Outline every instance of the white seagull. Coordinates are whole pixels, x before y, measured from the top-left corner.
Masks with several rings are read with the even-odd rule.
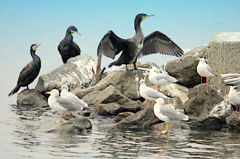
[[[168,98],[167,96],[162,93],[158,92],[158,91],[146,86],[145,82],[142,78],[138,83],[140,85],[139,88],[139,92],[142,97],[146,100],[150,100],[149,107],[147,108],[150,108],[153,100],[157,99],[158,98]]]
[[[234,103],[236,106],[236,113],[240,113],[240,110],[238,109],[240,104],[240,92],[237,91],[237,87],[235,87],[231,86],[230,89],[229,94],[228,94],[230,102]]]
[[[155,99],[156,103],[154,106],[154,112],[155,116],[156,116],[161,120],[166,122],[166,129],[162,131],[162,134],[164,134],[168,132],[169,122],[172,121],[187,121],[189,120],[188,116],[187,116],[184,114],[175,110],[173,106],[171,105],[164,105],[164,100],[161,98]]]
[[[206,83],[204,83],[206,86],[207,84],[207,77],[214,76],[215,76],[212,72],[212,71],[210,67],[206,62],[204,58],[200,58],[199,62],[197,66],[197,72],[201,77],[201,84],[204,84],[202,82],[202,77],[206,77]]]
[[[166,73],[161,73],[156,70],[157,69],[152,69],[149,72],[149,74],[148,78],[151,83],[158,85],[158,86],[157,90],[160,91],[161,86],[168,83],[177,82],[177,79],[171,76]]]
[[[51,109],[58,111],[60,114],[60,119],[55,122],[57,123],[61,122],[62,113],[65,113],[71,111],[71,112],[75,111],[79,111],[83,110],[83,106],[78,104],[74,104],[68,100],[63,98],[59,96],[59,91],[56,89],[54,89],[49,92],[46,93],[51,95],[49,96],[48,100],[48,103]]]
[[[60,94],[62,98],[64,98],[72,102],[72,103],[81,105],[85,108],[88,107],[88,104],[81,99],[79,98],[74,94],[70,92],[68,92],[68,87],[67,85],[63,85],[60,90],[61,90],[61,94]]]

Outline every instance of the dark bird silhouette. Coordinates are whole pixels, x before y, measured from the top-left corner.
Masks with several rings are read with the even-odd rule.
[[[64,39],[60,42],[58,46],[58,50],[61,55],[63,63],[66,63],[69,58],[74,57],[81,54],[81,51],[78,45],[73,41],[73,37],[72,34],[75,33],[79,34],[80,36],[80,34],[75,26],[70,26],[67,30]]]
[[[40,44],[39,45],[35,44],[32,44],[30,48],[30,52],[33,59],[33,60],[24,67],[21,71],[17,82],[17,86],[8,94],[10,96],[16,93],[20,88],[21,87],[27,87],[29,90],[28,85],[33,82],[38,75],[40,71],[41,65],[41,61],[40,59],[35,53],[36,50]]]
[[[122,53],[118,60],[115,61],[109,64],[109,68],[110,67],[114,65],[119,66],[125,63],[126,67],[126,71],[127,69],[128,71],[127,64],[131,64],[133,63],[135,71],[137,69],[136,66],[136,62],[138,57],[155,53],[159,53],[162,54],[175,56],[179,57],[184,54],[183,53],[182,49],[176,45],[173,41],[164,34],[158,31],[156,31],[144,38],[140,23],[148,17],[150,17],[154,15],[138,14],[135,19],[134,25],[136,33],[132,38],[128,39],[124,39],[120,38],[111,31],[104,35],[98,46],[98,49],[97,54],[100,55],[102,54],[113,59],[114,59],[115,55],[119,54],[121,51]]]

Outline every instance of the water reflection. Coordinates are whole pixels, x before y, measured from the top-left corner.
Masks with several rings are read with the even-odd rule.
[[[79,135],[75,135],[52,133],[47,133],[50,128],[61,127],[55,123],[54,117],[58,118],[58,114],[49,110],[41,114],[31,111],[28,112],[19,110],[17,107],[13,107],[13,110],[17,115],[14,133],[14,139],[12,149],[16,150],[14,158],[78,158],[238,158],[240,154],[239,150],[240,146],[239,138],[240,134],[232,133],[225,131],[220,132],[206,131],[201,132],[189,130],[183,130],[179,129],[169,130],[169,134],[163,135],[158,131],[152,131],[148,130],[144,131],[125,131],[117,130],[112,128],[114,125],[113,118],[99,117],[91,120],[93,127],[92,131],[85,131]]]

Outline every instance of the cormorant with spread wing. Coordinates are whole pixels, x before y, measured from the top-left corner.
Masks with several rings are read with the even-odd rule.
[[[178,46],[169,38],[164,34],[158,31],[156,31],[144,38],[140,24],[143,20],[149,17],[153,16],[154,15],[138,14],[135,19],[134,25],[136,33],[135,36],[129,39],[124,39],[120,38],[116,35],[115,35],[113,31],[109,31],[107,34],[106,33],[100,42],[98,47],[98,51],[97,54],[100,55],[102,54],[113,59],[114,59],[115,55],[119,54],[121,51],[122,53],[118,60],[115,61],[109,64],[109,68],[113,65],[119,66],[123,64],[126,64],[126,70],[128,70],[127,65],[127,64],[131,64],[133,63],[135,71],[136,70],[137,70],[136,66],[136,62],[139,55],[147,55],[155,53],[159,53],[162,54],[175,56],[179,57],[184,54],[183,53],[182,49]]]
[[[28,85],[33,82],[38,75],[40,71],[41,67],[41,61],[40,59],[35,53],[36,50],[40,44],[32,44],[30,48],[30,52],[33,59],[33,60],[24,67],[20,73],[17,83],[17,85],[8,95],[10,96],[16,93],[20,88],[20,87],[24,87],[26,86],[29,90]]]
[[[80,55],[81,51],[79,47],[73,40],[73,38],[72,33],[76,33],[80,35],[80,34],[75,26],[71,26],[67,29],[65,37],[60,43],[58,46],[58,50],[61,55],[63,63],[66,63],[69,58],[74,57],[78,55]]]

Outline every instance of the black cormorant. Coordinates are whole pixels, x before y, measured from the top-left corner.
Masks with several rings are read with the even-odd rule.
[[[100,55],[102,54],[113,59],[114,59],[115,55],[119,54],[121,51],[122,53],[118,60],[113,62],[109,64],[109,68],[113,65],[119,66],[123,64],[126,64],[126,71],[127,69],[127,64],[131,64],[133,63],[135,71],[137,69],[136,67],[136,63],[138,56],[145,55],[153,54],[154,53],[158,53],[180,57],[183,53],[182,49],[176,45],[173,41],[164,34],[158,31],[156,31],[144,38],[140,24],[143,20],[149,17],[153,16],[154,15],[138,14],[135,19],[134,25],[136,33],[135,36],[129,39],[122,39],[115,35],[113,31],[110,31],[106,34],[104,36],[100,42],[98,48],[97,54]]]
[[[68,27],[68,28],[66,32],[65,38],[60,42],[58,46],[58,50],[61,55],[63,63],[66,63],[69,58],[74,57],[78,55],[80,55],[81,51],[79,47],[73,40],[72,32],[73,33],[78,33],[80,36],[80,34],[75,26],[72,26]]]
[[[38,75],[40,71],[41,65],[41,61],[40,59],[35,53],[36,50],[40,44],[32,44],[30,48],[30,52],[33,59],[33,60],[24,67],[21,71],[17,82],[17,86],[8,94],[10,96],[17,92],[20,88],[20,87],[24,87],[26,86],[29,90],[28,85],[33,82]]]

